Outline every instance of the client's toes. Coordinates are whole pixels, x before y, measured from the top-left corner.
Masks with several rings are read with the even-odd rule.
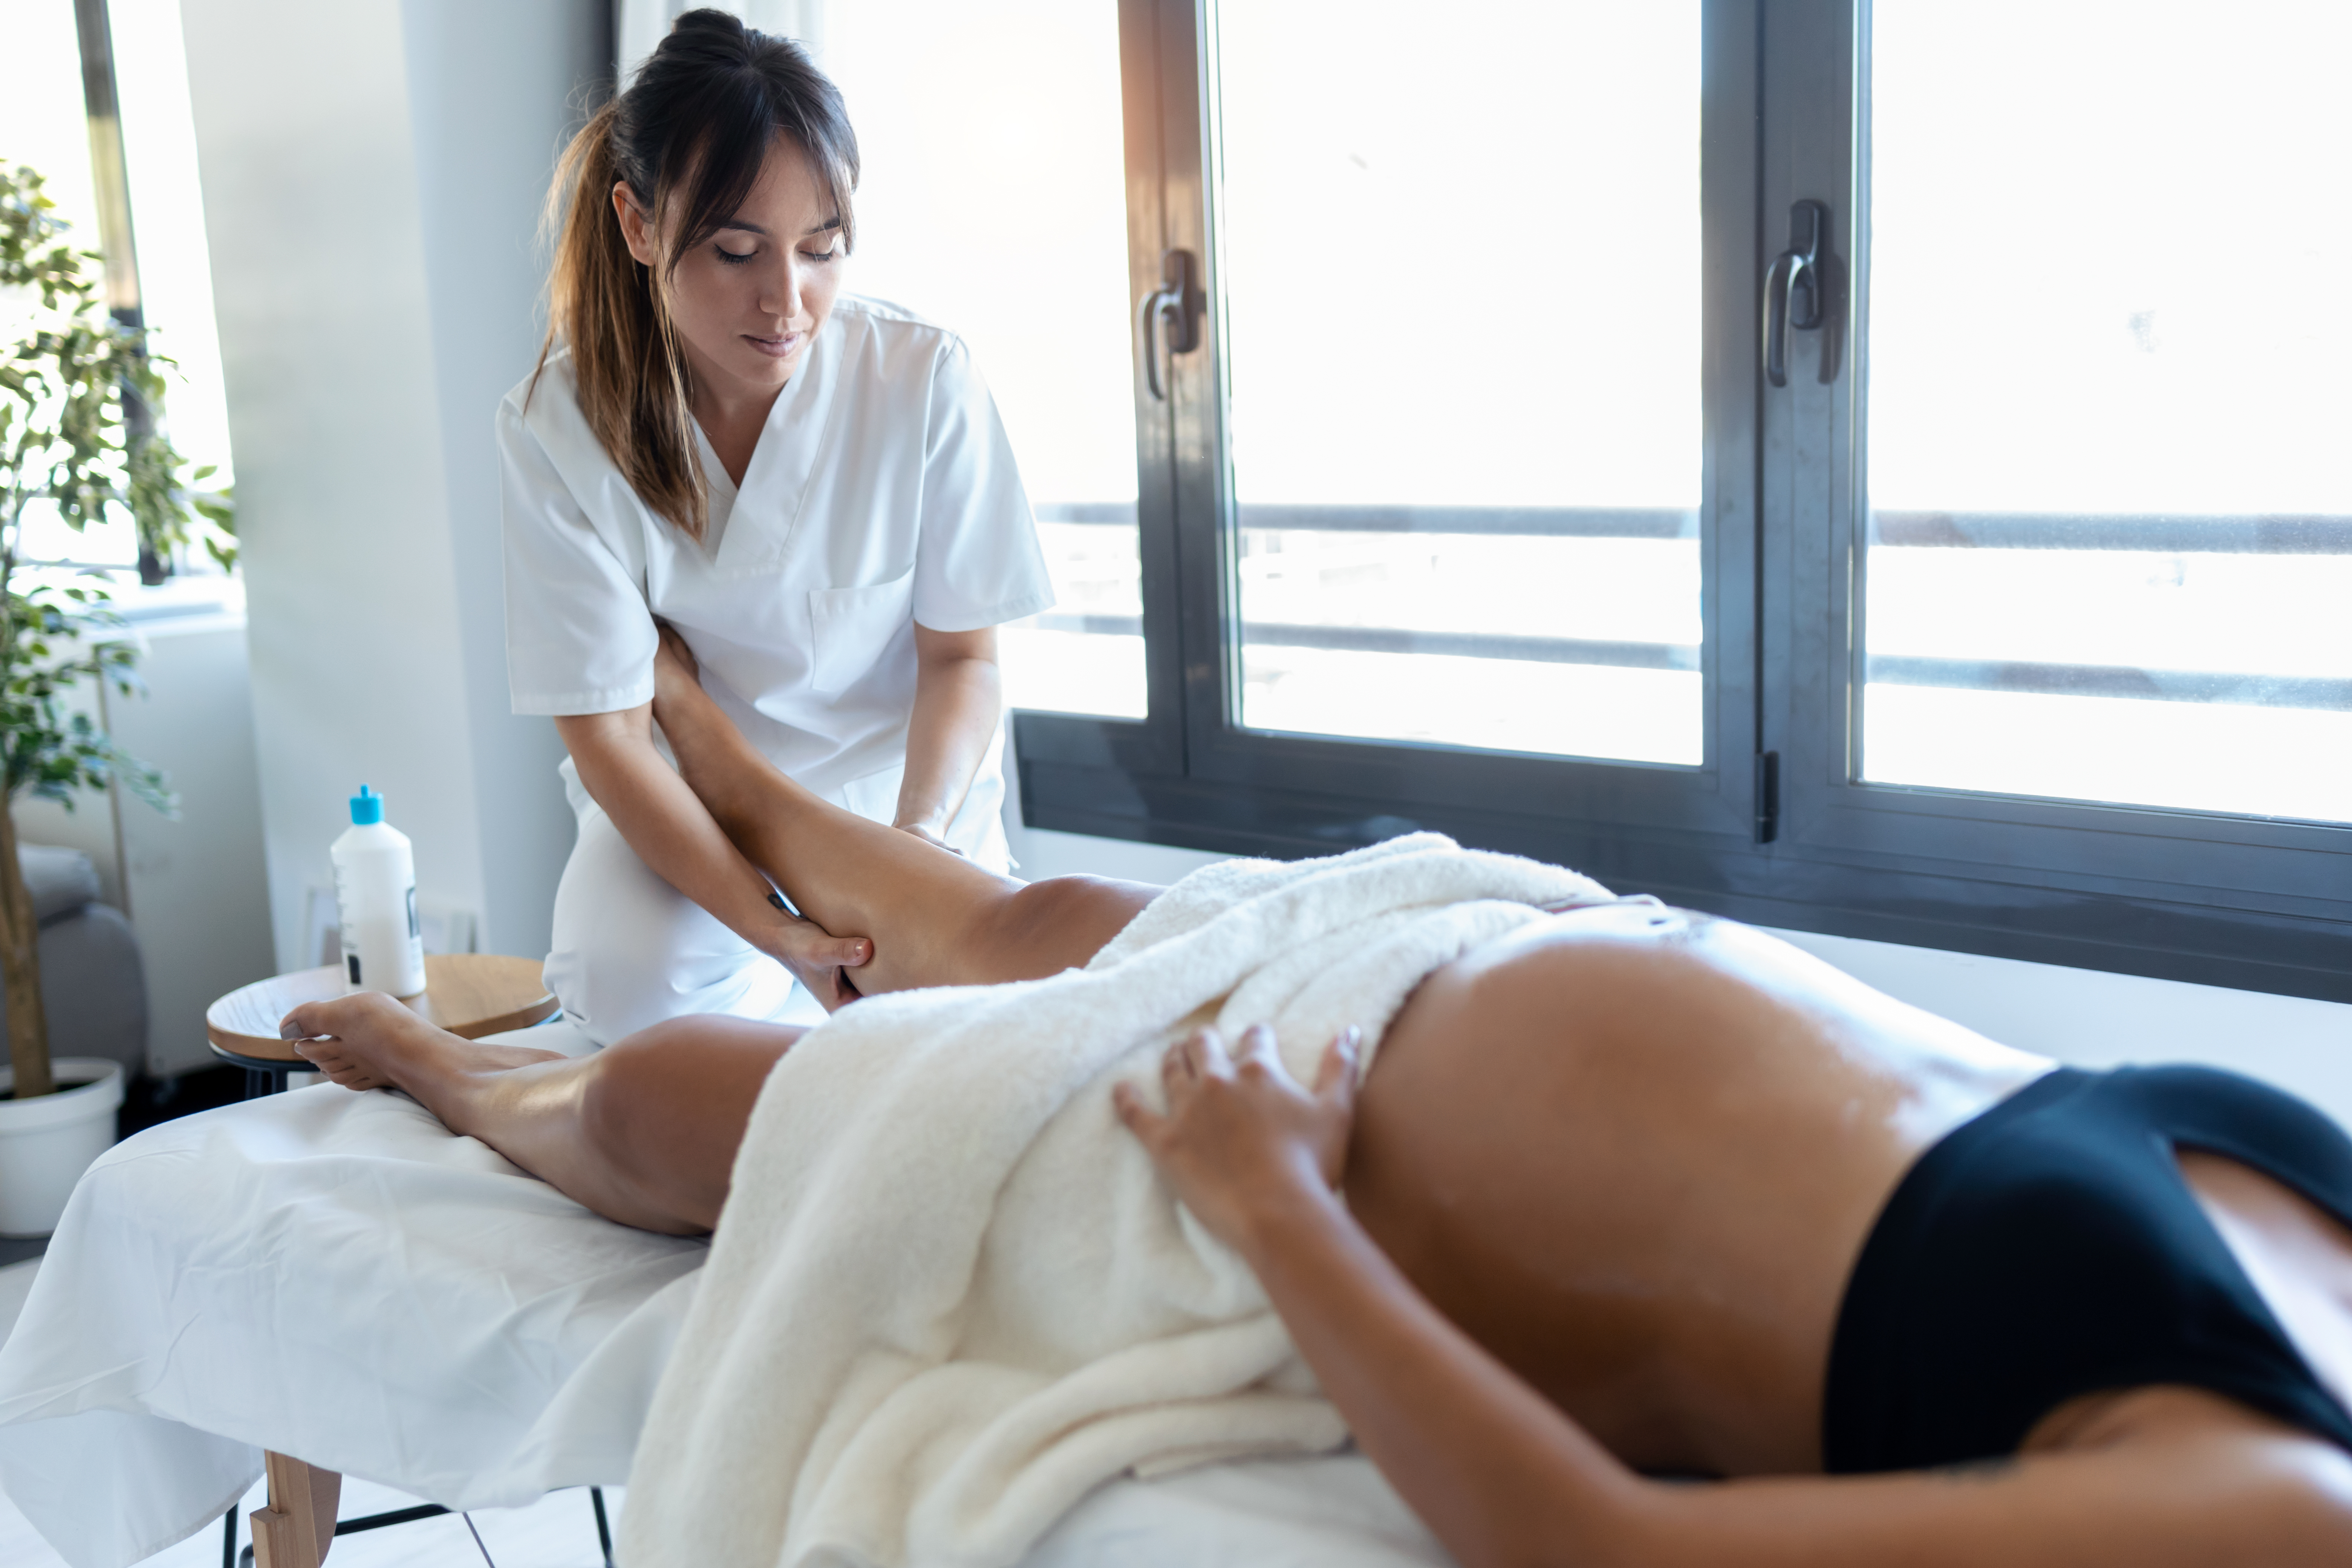
[[[386,1087],[389,1081],[348,1050],[341,1048],[341,1042],[333,1040],[305,1040],[294,1044],[295,1051],[339,1086],[356,1090]]]

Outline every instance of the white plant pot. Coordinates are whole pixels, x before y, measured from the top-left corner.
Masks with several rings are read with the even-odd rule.
[[[125,1097],[122,1068],[113,1060],[67,1058],[52,1060],[57,1092],[27,1100],[0,1100],[0,1237],[36,1237],[53,1233],[79,1177],[115,1142],[115,1112]],[[0,1091],[13,1089],[13,1069],[0,1067]]]

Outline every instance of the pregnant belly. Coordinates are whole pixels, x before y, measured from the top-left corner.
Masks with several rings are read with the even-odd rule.
[[[1808,960],[1781,974],[1771,938],[1675,911],[1614,905],[1562,917],[1433,974],[1392,1025],[1364,1089],[1347,1179],[1349,1205],[1374,1238],[1437,1308],[1628,1462],[1643,1468],[1728,1474],[1817,1468],[1820,1401],[1830,1337],[1852,1262],[1885,1196],[1924,1143],[1916,1114],[1919,1047],[1879,1030],[1864,1004],[1817,985]]]

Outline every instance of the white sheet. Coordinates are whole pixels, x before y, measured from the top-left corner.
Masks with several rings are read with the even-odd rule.
[[[1024,1561],[1022,1568],[1446,1568],[1452,1562],[1366,1458],[1352,1453],[1319,1458],[1256,1459],[1210,1465],[1153,1480],[1121,1479],[1098,1489],[1077,1504]]]
[[[258,1475],[261,1446],[460,1507],[517,1505],[559,1486],[625,1480],[650,1394],[708,1250],[705,1243],[638,1232],[599,1218],[402,1097],[320,1086],[159,1125],[109,1152],[76,1191],[0,1363],[0,1485],[74,1568],[110,1568],[142,1558],[219,1515]],[[560,1026],[528,1032],[529,1043],[561,1049],[568,1037]]]
[[[215,1521],[257,1477],[263,1446],[459,1508],[518,1505],[558,1486],[625,1481],[647,1404],[698,1280],[704,1244],[656,1237],[598,1219],[399,1097],[320,1087],[163,1124],[110,1152],[76,1194],[16,1328],[0,1350],[0,1485],[72,1568],[123,1568]],[[1201,1568],[1240,1562],[1312,1568],[1433,1568],[1446,1560],[1365,1460],[1347,1456],[1314,1461],[1219,1465],[1156,1481],[1116,1481],[1083,1501],[1040,1545],[1029,1568]],[[565,1048],[560,1026],[529,1032],[528,1043]]]

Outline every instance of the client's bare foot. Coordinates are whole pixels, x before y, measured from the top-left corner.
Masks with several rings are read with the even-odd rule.
[[[442,1106],[465,1079],[563,1058],[562,1053],[522,1047],[478,1044],[436,1027],[396,1000],[380,994],[363,993],[341,998],[303,1005],[290,1012],[281,1023],[281,1037],[294,1042],[293,1048],[340,1085],[355,1090],[396,1086],[447,1119]]]

